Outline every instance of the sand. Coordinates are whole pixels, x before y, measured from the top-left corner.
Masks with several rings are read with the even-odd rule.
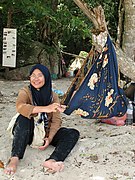
[[[80,138],[78,142],[74,148],[65,161],[65,167],[63,172],[59,172],[54,174],[50,174],[45,172],[42,166],[43,161],[51,154],[54,148],[50,145],[45,151],[41,151],[37,149],[34,149],[28,146],[26,150],[24,158],[20,162],[16,174],[12,175],[7,175],[3,173],[3,169],[0,167],[0,180],[66,180],[130,180],[135,180],[135,128],[131,126],[115,126],[101,123],[96,120],[87,119],[83,119],[78,116],[74,114],[68,116],[62,113],[63,125],[61,126],[68,127],[72,127],[78,129],[80,132]],[[9,134],[6,129],[12,117],[16,113],[15,106],[16,97],[19,89],[24,86],[28,84],[28,81],[8,81],[0,80],[0,159],[5,165],[8,160],[10,156],[11,147],[12,141]],[[65,92],[68,88],[71,83],[72,78],[63,78],[58,80],[52,81],[55,88]]]

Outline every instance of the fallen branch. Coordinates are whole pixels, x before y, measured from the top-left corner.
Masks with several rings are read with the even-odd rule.
[[[77,58],[86,59],[86,58],[78,55],[66,52],[62,51],[61,52],[62,54],[66,54]]]

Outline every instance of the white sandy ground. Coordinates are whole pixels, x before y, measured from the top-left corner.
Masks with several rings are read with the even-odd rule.
[[[80,138],[78,142],[75,147],[65,161],[65,168],[63,172],[52,174],[45,173],[42,166],[42,162],[50,155],[54,148],[51,145],[47,150],[43,151],[33,149],[28,146],[23,161],[22,159],[19,165],[16,174],[11,176],[3,174],[3,169],[0,169],[0,180],[66,180],[135,180],[135,128],[131,126],[114,126],[100,123],[96,123],[95,124],[96,120],[85,120],[74,114],[69,116],[62,114],[63,126],[70,127],[74,127],[80,131]],[[6,81],[0,80],[0,92],[4,95],[0,99],[0,159],[6,164],[10,156],[11,145],[12,141],[6,129],[11,118],[15,113],[15,102],[18,90],[24,85],[28,85],[28,81]],[[72,79],[70,78],[63,78],[58,80],[53,81],[55,88],[65,92],[71,83]]]

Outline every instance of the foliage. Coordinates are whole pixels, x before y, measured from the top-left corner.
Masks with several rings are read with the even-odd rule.
[[[58,43],[59,41],[63,48],[64,46],[64,50],[73,53],[77,53],[81,50],[89,51],[91,44],[91,34],[90,29],[92,28],[92,24],[75,4],[73,1],[65,0],[20,0],[22,1],[14,0],[1,0],[0,5],[1,12],[2,16],[2,28],[6,27],[7,23],[8,11],[11,10],[13,11],[11,27],[17,28],[18,36],[18,56],[22,56],[30,48],[30,44],[34,41],[38,41],[43,43],[48,51],[48,53],[51,53],[49,47],[51,47],[52,51],[57,50]],[[105,12],[108,23],[109,29],[112,36],[116,37],[117,25],[117,14],[118,0],[113,1],[109,0],[96,0],[98,1],[90,0],[85,0],[89,5],[90,7],[94,7],[100,4],[104,7]],[[0,37],[0,42],[2,42],[2,34]],[[0,35],[2,32],[0,30]]]
[[[91,0],[85,0],[89,6],[90,7],[94,8],[95,7],[101,5],[103,7],[105,14],[106,20],[108,24],[108,28],[109,32],[110,33],[112,37],[116,38],[117,33],[118,17],[118,12],[119,0],[113,0],[115,1],[109,0],[96,0],[98,1],[93,0],[89,1]]]

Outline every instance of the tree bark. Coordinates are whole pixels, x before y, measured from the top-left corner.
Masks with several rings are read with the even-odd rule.
[[[80,0],[74,0],[75,4],[80,8],[89,19],[93,22],[95,29],[95,30],[91,32],[94,34],[94,37],[97,36],[97,38],[93,38],[93,44],[96,45],[96,49],[97,48],[99,52],[103,46],[103,44],[101,44],[101,40],[105,39],[105,33],[108,33],[107,27],[105,19],[104,11],[102,7],[100,6],[97,7],[93,9],[87,7],[87,4],[83,2]],[[120,46],[117,45],[116,47],[116,51],[118,62],[120,69],[121,72],[126,76],[132,80],[135,81],[135,62],[128,56],[124,53],[120,47]],[[101,39],[98,38],[99,34],[101,35]]]
[[[13,12],[13,8],[11,8],[13,7],[9,8],[8,12],[7,21],[7,28],[10,28],[12,23],[12,18]]]
[[[123,28],[124,26],[122,37],[123,41],[122,39],[122,48],[125,53],[126,51],[126,53],[135,63],[135,0],[133,3],[133,0],[124,0],[124,24]]]
[[[121,47],[122,43],[122,34],[123,28],[122,27],[124,16],[124,12],[123,1],[125,0],[120,0],[119,2],[118,15],[119,17],[117,31],[117,41],[116,39],[117,44]]]

